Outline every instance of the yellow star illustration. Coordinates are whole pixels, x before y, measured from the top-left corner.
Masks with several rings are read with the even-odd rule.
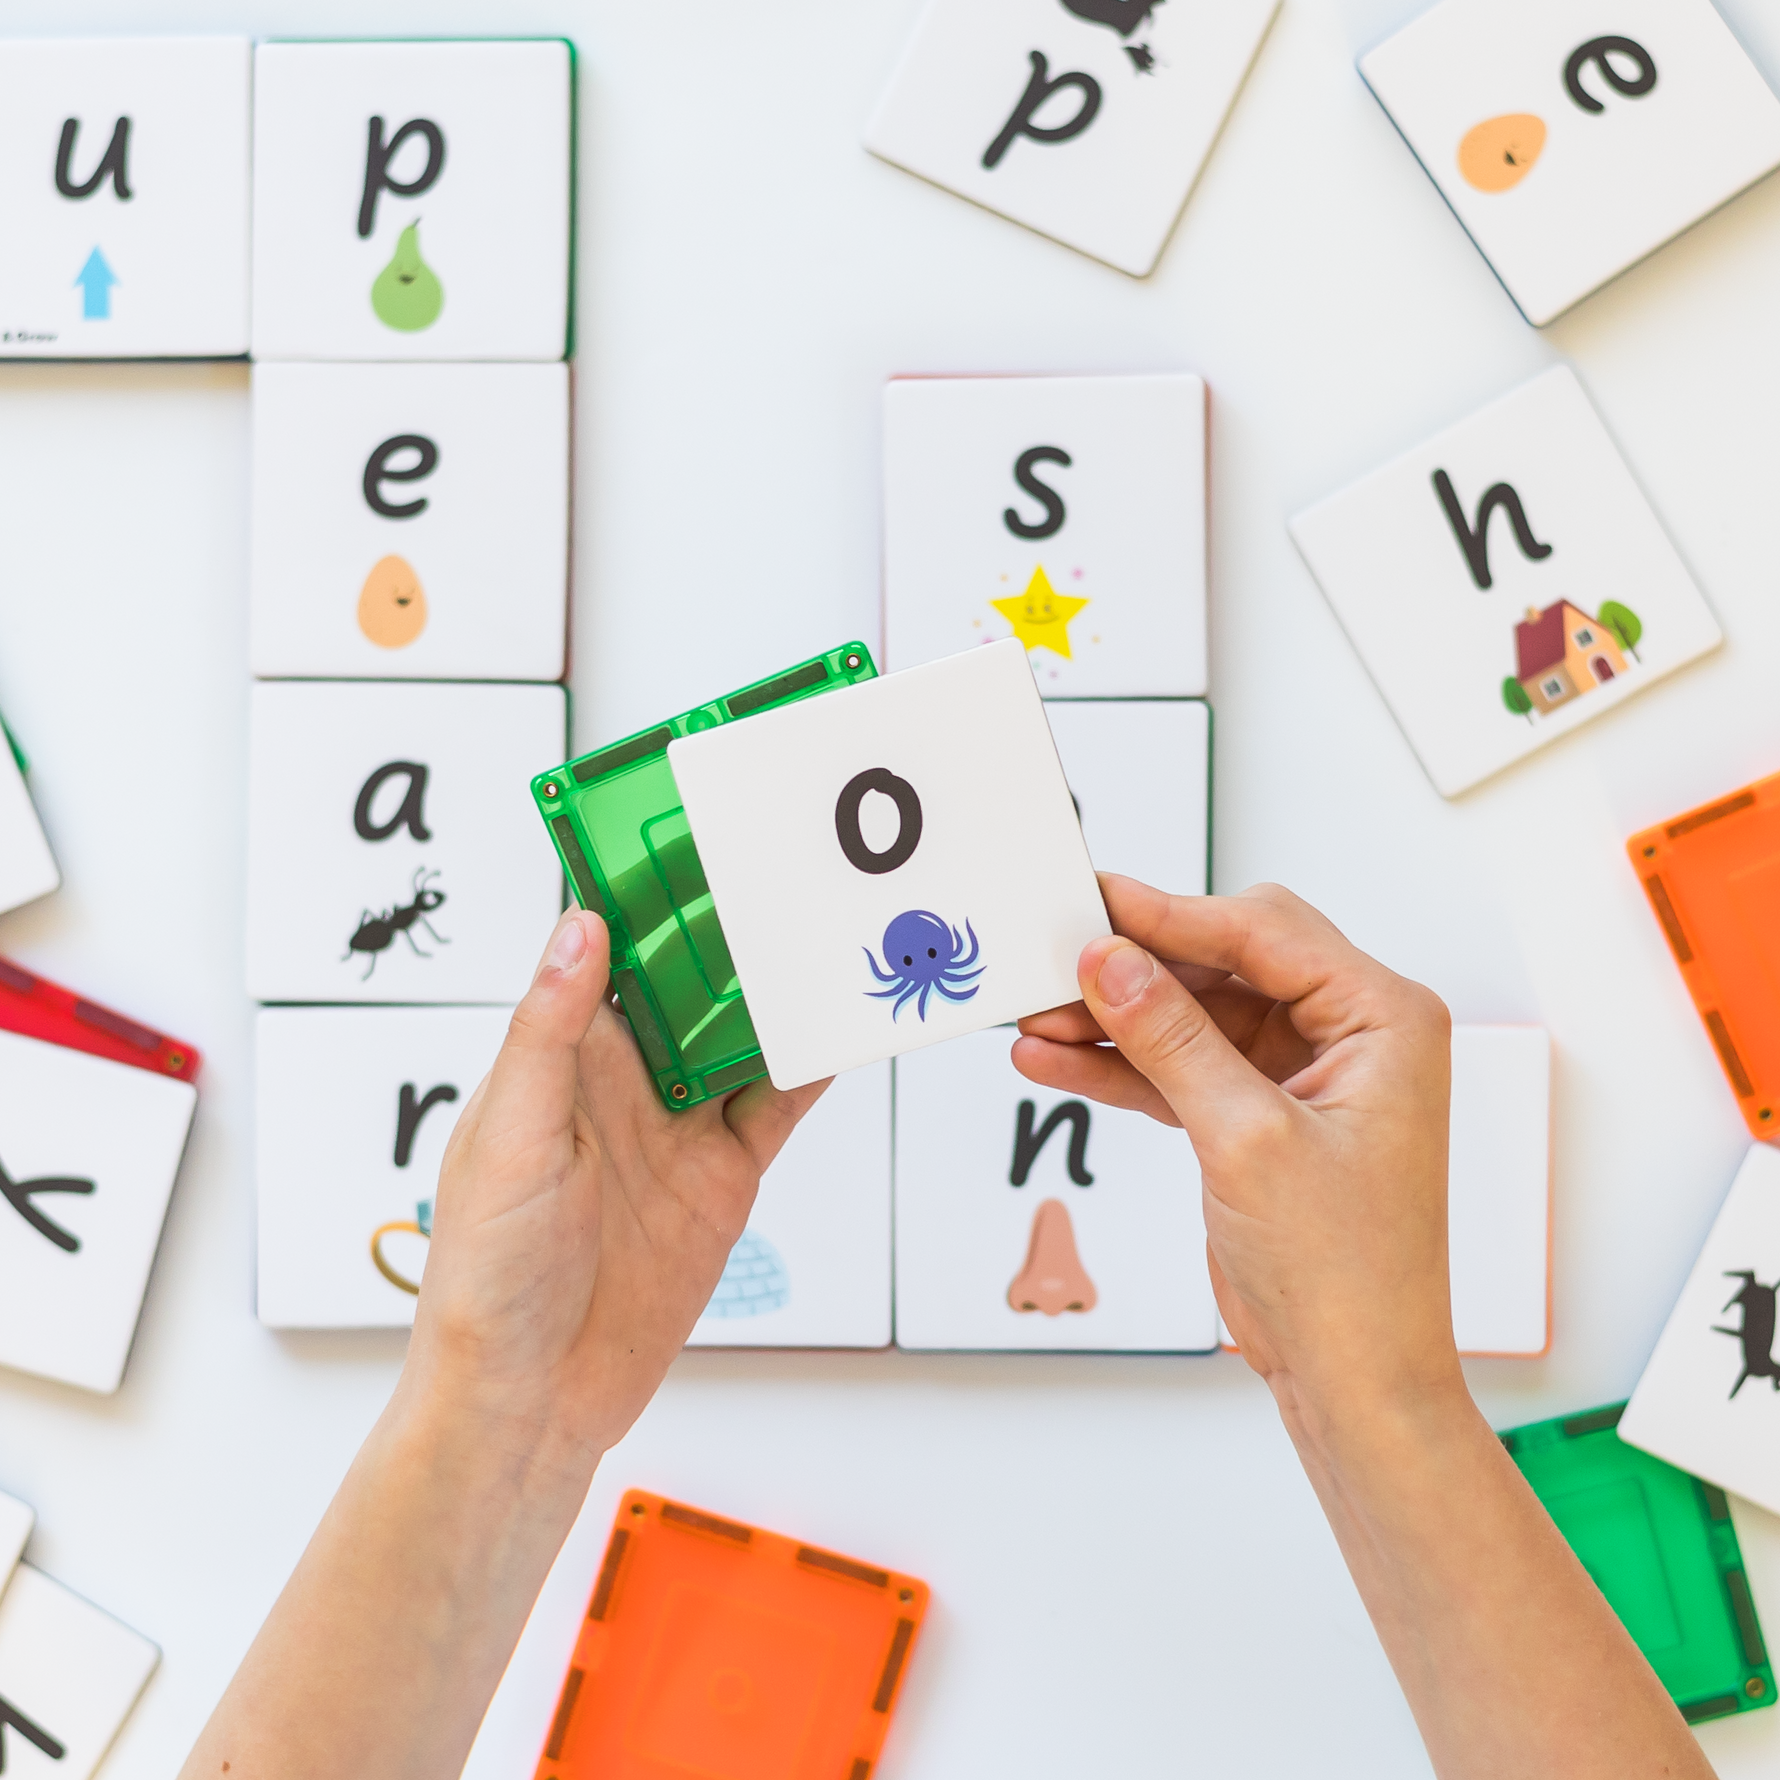
[[[1046,648],[1067,659],[1073,658],[1067,625],[1090,602],[1087,598],[1056,594],[1041,564],[1036,569],[1023,595],[988,602],[1012,625],[1014,634],[1027,649]]]

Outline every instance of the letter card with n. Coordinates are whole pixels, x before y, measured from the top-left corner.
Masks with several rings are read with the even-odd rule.
[[[1619,1425],[1622,1440],[1780,1514],[1780,1344],[1776,1306],[1780,1291],[1780,1151],[1759,1142],[1748,1151]]]
[[[1293,519],[1291,534],[1430,779],[1444,796],[1457,795],[1715,648],[1723,639],[1714,617],[1572,370],[1557,366]]]
[[[1152,271],[1256,55],[1280,0],[931,0],[867,130],[866,147],[877,156],[1136,277]]]
[[[1208,1352],[1218,1345],[1217,1313],[1206,1266],[1199,1166],[1184,1133],[1138,1112],[1108,1107],[1037,1086],[1018,1073],[1008,1056],[1016,1031],[1004,1028],[974,1034],[950,1047],[900,1058],[896,1066],[896,1338],[903,1349]]]
[[[1107,916],[1022,645],[1009,640],[671,741],[668,755],[766,1065],[775,1085],[785,1088],[1078,999],[1076,963],[1084,943],[1107,932]]]

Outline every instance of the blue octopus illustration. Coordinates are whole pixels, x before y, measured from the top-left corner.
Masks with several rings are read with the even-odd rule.
[[[924,1021],[929,998],[935,990],[948,1001],[963,1002],[973,998],[980,984],[967,988],[958,987],[983,974],[985,967],[970,968],[979,956],[979,942],[967,918],[969,949],[965,956],[965,939],[937,915],[925,910],[911,910],[894,917],[884,932],[882,944],[888,969],[881,968],[870,948],[863,948],[874,977],[889,988],[864,992],[873,998],[894,999],[893,1020],[909,1000],[916,997],[917,1015]]]

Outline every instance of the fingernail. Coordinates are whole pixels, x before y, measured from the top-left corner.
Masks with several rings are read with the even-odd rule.
[[[550,966],[565,972],[573,969],[586,954],[588,944],[584,923],[572,913],[563,918],[552,940],[546,961]]]
[[[1155,963],[1146,951],[1132,944],[1125,944],[1112,951],[1101,965],[1097,979],[1097,988],[1102,999],[1109,1007],[1121,1007],[1138,998],[1150,984],[1155,972]]]

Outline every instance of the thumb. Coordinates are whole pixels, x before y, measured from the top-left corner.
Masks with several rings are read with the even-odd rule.
[[[1203,1160],[1233,1125],[1276,1113],[1279,1090],[1235,1049],[1195,997],[1145,949],[1118,936],[1090,943],[1081,956],[1077,974],[1088,1010],[1122,1055],[1163,1094]]]
[[[518,1005],[490,1075],[481,1112],[480,1128],[521,1144],[551,1139],[566,1129],[577,1089],[579,1048],[601,1006],[608,982],[609,938],[604,920],[578,909],[565,913],[554,931],[531,987]]]

